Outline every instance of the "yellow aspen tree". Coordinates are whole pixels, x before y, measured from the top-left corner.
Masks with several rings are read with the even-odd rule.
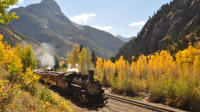
[[[4,68],[8,69],[7,68],[10,63],[11,65],[12,59],[14,56],[15,54],[16,56],[14,49],[12,48],[6,48],[5,50],[6,54],[4,54],[3,60],[3,64]]]
[[[193,62],[193,73],[195,76],[200,74],[200,57],[198,56],[196,56]],[[200,77],[200,76],[199,75],[199,77]]]
[[[21,77],[23,68],[23,64],[21,62],[20,58],[16,55],[15,54],[12,58],[12,61],[10,65],[9,66],[9,70],[10,76],[9,74],[8,78],[13,84],[14,82],[21,83],[22,82]]]
[[[103,65],[103,72],[100,78],[102,80],[100,80],[103,85],[106,86],[108,85],[107,77],[108,73],[107,63],[108,65],[107,60],[102,61],[104,62]]]
[[[79,45],[77,44],[75,44],[72,51],[72,56],[71,59],[72,57],[71,63],[73,67],[74,65],[79,63],[79,51],[80,53]]]
[[[186,74],[184,75],[192,73],[193,66],[193,62],[194,62],[196,56],[198,56],[199,58],[200,54],[200,50],[198,50],[195,48],[191,46],[188,47],[188,48],[182,51],[179,51],[176,55],[176,62],[178,66],[179,70],[179,72],[182,74]]]
[[[136,63],[133,61],[132,60],[131,67],[131,73],[133,73],[135,71]]]
[[[123,90],[124,86],[123,88],[124,81],[123,79],[124,79],[126,72],[125,74],[126,64],[127,64],[125,60],[124,61],[123,56],[121,56],[119,60],[116,61],[116,68],[118,72],[117,81],[117,89],[119,90]]]
[[[4,36],[0,35],[0,64],[4,63],[2,62],[5,54],[5,50],[4,50],[5,48],[4,44],[2,42],[3,37]]]
[[[86,69],[86,73],[87,72],[92,69],[93,65],[92,67],[92,61],[91,54],[88,48],[86,48],[86,53],[85,58],[86,62],[85,60]]]
[[[21,56],[20,59],[21,57],[21,61],[23,65],[23,72],[25,72],[28,67],[29,69],[29,66],[32,70],[36,68],[37,62],[36,57],[35,59],[34,53],[31,47],[32,46],[28,46],[26,45],[22,50],[21,54],[22,53],[20,56]]]
[[[103,61],[101,57],[100,56],[97,60],[96,65],[96,74],[98,79],[100,80],[103,74],[102,71],[103,73]]]
[[[109,85],[109,87],[112,83],[114,76],[115,70],[115,66],[113,62],[109,60],[107,60],[105,66],[106,64],[105,69],[106,69],[105,72],[106,70],[106,75],[107,85]]]
[[[14,50],[12,50],[14,49],[10,47],[10,46],[3,43],[2,43],[1,39],[4,37],[2,35],[0,38],[0,62],[1,66],[2,66],[6,69],[8,69],[8,65],[11,63],[12,59],[15,54]]]
[[[24,74],[23,73],[21,77],[22,81],[22,84],[23,88],[33,94],[35,94],[36,90],[36,87],[39,80],[40,76],[36,74],[34,74],[31,68],[27,68],[25,73]]]
[[[85,59],[86,53],[86,49],[84,48],[83,47],[79,55],[79,64],[78,68],[79,66],[79,71],[83,73],[87,72],[85,70],[86,64],[85,66],[86,59],[85,61],[86,57]]]
[[[144,78],[147,74],[147,72],[146,72],[148,68],[147,67],[147,58],[143,55],[141,55],[137,61],[136,64],[136,75],[140,78]]]

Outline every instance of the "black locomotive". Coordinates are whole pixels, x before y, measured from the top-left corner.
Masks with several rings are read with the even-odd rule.
[[[78,101],[79,101],[84,104],[91,105],[104,105],[107,101],[107,99],[102,88],[101,84],[97,80],[93,78],[94,71],[89,71],[89,75],[81,74],[74,72],[69,73],[65,73],[49,71],[42,71],[38,70],[34,72],[40,75],[41,75],[41,80],[42,80],[55,86],[59,88],[62,92],[71,96]]]

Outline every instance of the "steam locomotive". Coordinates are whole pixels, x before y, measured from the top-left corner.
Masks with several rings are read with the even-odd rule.
[[[93,105],[105,105],[107,102],[107,98],[105,95],[101,85],[98,81],[93,78],[94,71],[89,71],[89,75],[76,73],[77,72],[65,73],[50,71],[45,71],[35,70],[34,72],[40,75],[41,76],[41,80],[46,82],[59,88],[62,92],[71,96],[76,100],[82,103],[82,104]]]

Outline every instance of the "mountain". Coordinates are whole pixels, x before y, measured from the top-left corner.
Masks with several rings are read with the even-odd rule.
[[[117,35],[118,38],[124,42],[128,42],[134,38],[136,37],[132,36],[134,37],[124,37],[120,35]]]
[[[9,45],[14,46],[18,44],[19,43],[24,43],[31,44],[33,46],[37,46],[39,43],[33,39],[21,33],[15,28],[11,25],[9,24],[0,24],[0,34],[3,35],[4,39],[3,37],[3,41],[6,41]]]
[[[166,49],[173,53],[186,48],[187,47],[200,39],[200,0],[174,0],[169,3],[162,6],[157,12],[154,16],[152,16],[144,26],[138,36],[130,41],[122,47],[117,55],[118,59],[122,54],[125,58],[130,60],[132,56],[138,56],[141,54],[147,55],[155,52],[159,50]]]
[[[12,24],[13,25],[22,33],[30,37],[31,37],[41,43],[45,42],[55,47],[56,51],[55,52],[61,56],[65,56],[66,52],[71,50],[74,44],[74,43],[78,43],[80,45],[87,47],[91,50],[95,51],[97,56],[99,56],[107,58],[117,53],[119,48],[123,46],[124,42],[123,42],[119,39],[111,34],[103,31],[98,30],[89,26],[85,26],[76,24],[71,21],[62,13],[60,8],[57,3],[53,0],[42,0],[41,2],[37,4],[33,4],[26,7],[22,7],[11,10],[11,12],[16,12],[19,17],[19,19],[13,21]]]

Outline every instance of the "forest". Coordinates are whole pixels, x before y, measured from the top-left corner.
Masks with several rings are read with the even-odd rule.
[[[171,106],[198,112],[200,111],[200,75],[199,77],[200,71],[200,49],[190,46],[187,49],[180,51],[174,55],[171,55],[169,51],[165,51],[163,50],[147,56],[142,55],[137,58],[132,57],[132,62],[125,60],[122,55],[117,61],[113,62],[110,60],[99,58],[96,63],[96,78],[99,79],[104,86],[111,87],[114,92],[121,94],[132,96],[137,96],[141,92],[150,93],[149,100],[155,102],[160,102]]]

